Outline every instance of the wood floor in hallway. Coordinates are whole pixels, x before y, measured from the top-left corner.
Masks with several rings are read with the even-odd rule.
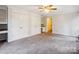
[[[77,38],[73,37],[66,36],[57,34],[51,34],[53,35],[49,34],[38,34],[40,35],[36,35],[31,37],[25,38],[18,40],[8,43],[7,42],[5,43],[0,43],[0,54],[69,54],[78,53],[78,48],[79,50],[78,45],[79,47],[79,42]]]

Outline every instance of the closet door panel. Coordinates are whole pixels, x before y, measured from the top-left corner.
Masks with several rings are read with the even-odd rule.
[[[34,35],[41,33],[40,32],[40,27],[41,23],[40,25],[41,20],[39,15],[35,14],[31,14],[31,34]]]

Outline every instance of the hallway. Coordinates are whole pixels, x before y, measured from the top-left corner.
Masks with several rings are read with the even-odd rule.
[[[77,40],[77,38],[73,37],[63,36],[65,35],[54,34],[50,35],[52,34],[41,34],[37,35],[30,37],[15,41],[8,43],[6,43],[0,44],[0,55],[2,52],[2,54],[6,53],[4,54],[63,54],[61,53],[65,54],[68,53],[66,54],[78,53],[78,49],[79,43]]]

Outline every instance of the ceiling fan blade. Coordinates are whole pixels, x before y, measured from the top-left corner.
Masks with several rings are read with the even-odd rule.
[[[52,7],[54,5],[48,5],[48,7]]]
[[[51,8],[51,10],[57,10],[57,8]]]

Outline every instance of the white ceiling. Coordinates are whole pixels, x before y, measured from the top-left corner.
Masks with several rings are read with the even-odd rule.
[[[40,12],[39,7],[41,5],[14,5],[12,6],[16,7],[28,10],[34,12],[38,13],[42,15],[46,15],[50,16],[48,15],[58,14],[71,13],[75,12],[79,12],[79,5],[58,5],[54,6],[57,7],[57,10],[49,13],[44,12]],[[9,4],[9,6],[10,6],[10,5]]]

